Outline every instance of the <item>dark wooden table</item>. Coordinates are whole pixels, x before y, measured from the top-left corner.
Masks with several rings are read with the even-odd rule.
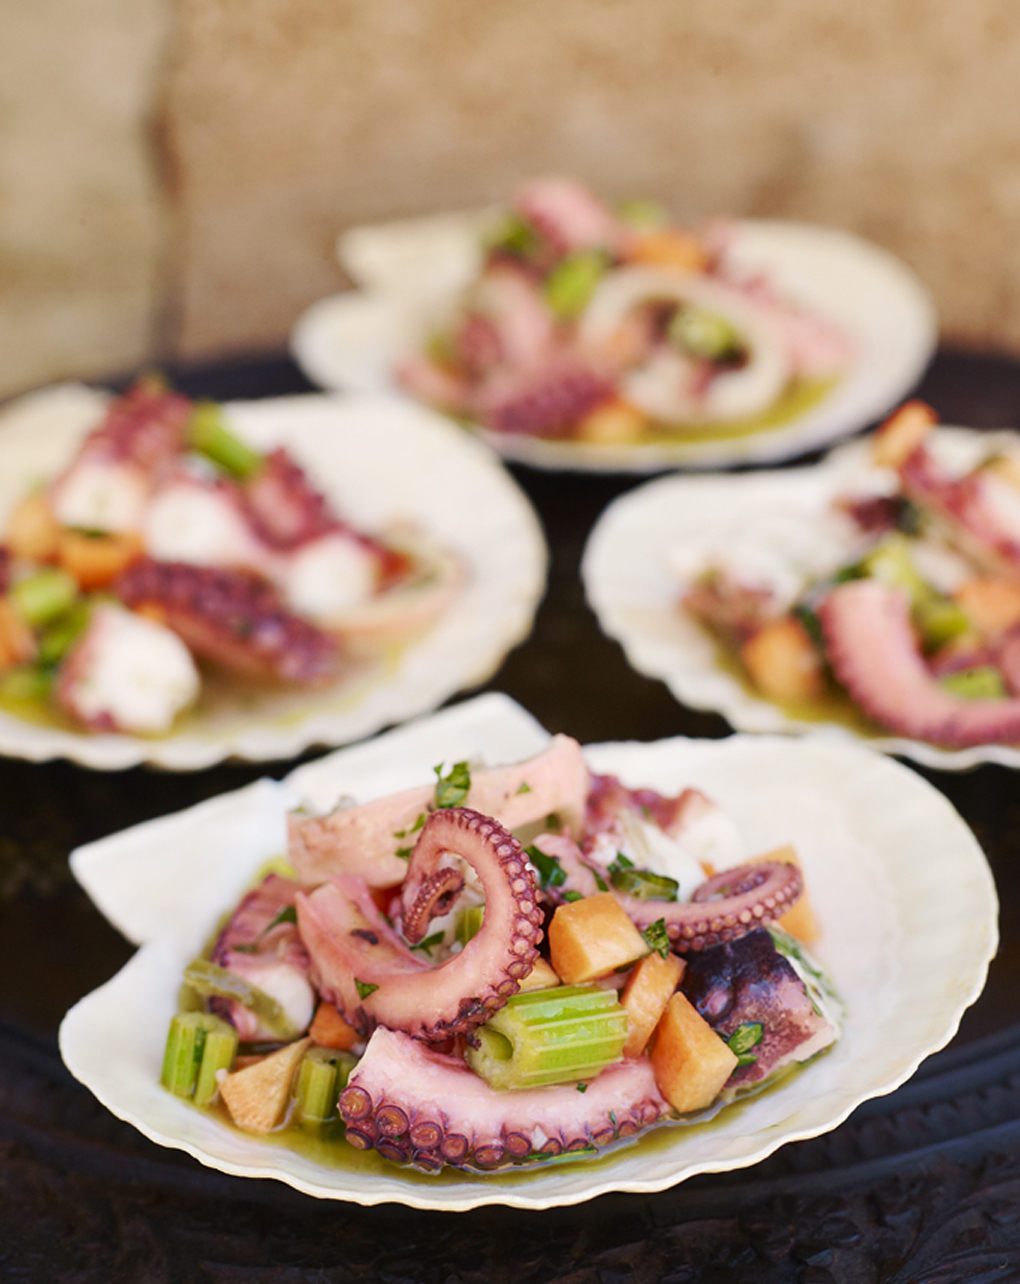
[[[752,1284],[776,1281],[926,1284],[1020,1279],[1020,792],[1015,774],[992,765],[964,774],[924,772],[972,825],[987,853],[1000,890],[1003,944],[982,997],[966,1015],[957,1038],[894,1095],[868,1103],[828,1136],[786,1146],[758,1167],[694,1180],[655,1196],[607,1196],[575,1208],[533,1214],[496,1208],[455,1215],[314,1201],[272,1181],[244,1181],[209,1171],[180,1153],[159,1149],[105,1112],[62,1068],[54,1037],[63,1011],[119,968],[132,950],[93,908],[68,874],[67,854],[82,842],[240,786],[264,774],[283,776],[295,763],[229,764],[186,776],[141,769],[104,775],[61,762],[42,765],[0,759],[0,1280],[108,1284],[135,1282],[469,1284],[497,1281],[573,1284]],[[516,472],[545,525],[552,553],[549,589],[530,640],[510,655],[487,689],[507,691],[547,726],[585,740],[727,735],[723,720],[679,708],[662,685],[630,672],[618,647],[602,637],[583,600],[577,569],[586,535],[605,504],[640,479],[540,474],[522,468]],[[949,422],[991,427],[1020,424],[1020,365],[1003,359],[943,352],[919,389]],[[190,394],[225,399],[304,391],[308,386],[289,361],[273,358],[170,373]]]

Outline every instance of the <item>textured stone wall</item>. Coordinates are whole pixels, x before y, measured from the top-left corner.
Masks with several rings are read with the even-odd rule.
[[[1020,351],[1020,10],[1012,0],[772,0],[767,6],[745,0],[122,0],[0,0],[4,31],[0,57],[0,389],[70,370],[124,367],[147,352],[192,357],[281,345],[301,308],[343,283],[331,256],[335,232],[352,222],[496,200],[524,175],[555,171],[575,172],[612,197],[642,193],[661,198],[683,219],[721,212],[824,221],[857,231],[903,256],[935,290],[949,339]],[[160,211],[170,232],[162,258]],[[159,130],[145,132],[157,106]]]
[[[0,0],[0,395],[68,375],[102,375],[146,361],[156,346],[165,209],[156,170],[151,124],[169,30],[168,0]]]

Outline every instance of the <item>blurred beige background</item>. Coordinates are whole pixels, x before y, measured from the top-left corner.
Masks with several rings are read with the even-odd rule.
[[[0,0],[0,395],[69,375],[100,377],[143,364],[281,347],[303,307],[344,283],[331,255],[335,233],[348,223],[498,200],[522,176],[563,170],[589,180],[607,196],[646,195],[661,199],[683,220],[722,212],[822,221],[856,231],[901,255],[935,291],[947,341],[1020,352],[1020,7],[1010,0],[775,0],[765,6],[745,0],[314,0]]]

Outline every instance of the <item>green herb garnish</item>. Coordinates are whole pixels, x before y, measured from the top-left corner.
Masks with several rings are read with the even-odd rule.
[[[355,984],[360,998],[363,1000],[367,998],[379,988],[378,984],[365,983],[355,978]]]
[[[641,931],[641,935],[650,950],[658,953],[662,959],[667,958],[670,951],[670,942],[664,919],[659,919]]]
[[[469,763],[460,762],[453,765],[447,774],[443,775],[443,763],[433,769],[437,779],[434,796],[434,806],[437,810],[462,806],[466,800],[471,786]]]
[[[526,848],[526,855],[538,874],[540,885],[543,890],[563,886],[566,881],[567,875],[557,858],[547,855],[534,846]]]

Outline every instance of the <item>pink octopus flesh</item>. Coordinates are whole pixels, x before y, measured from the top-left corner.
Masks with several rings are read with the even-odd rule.
[[[840,584],[828,594],[818,610],[828,657],[835,675],[868,716],[899,734],[957,748],[997,742],[1020,742],[1020,698],[964,699],[943,689],[925,664],[912,627],[908,600],[904,591],[871,578]]]
[[[401,1032],[381,1028],[376,1030],[338,1102],[348,1141],[358,1149],[374,1149],[391,1161],[434,1171],[448,1163],[460,1168],[485,1172],[513,1164],[601,1148],[651,1126],[670,1112],[657,1087],[650,1062],[645,1058],[610,1065],[579,1094],[575,1083],[507,1093],[499,1092],[477,1077],[460,1058],[439,1053]]]
[[[434,811],[424,823],[412,852],[401,894],[401,912],[407,940],[420,942],[433,915],[444,912],[463,884],[462,861],[475,870],[485,894],[485,910],[481,930],[456,954],[434,967],[412,951],[379,913],[362,879],[346,874],[297,899],[298,924],[320,991],[336,1003],[348,1021],[364,1035],[378,1023],[432,1041],[471,1031],[506,1003],[535,964],[543,923],[536,882],[520,843],[496,821],[470,809],[459,807]]]

